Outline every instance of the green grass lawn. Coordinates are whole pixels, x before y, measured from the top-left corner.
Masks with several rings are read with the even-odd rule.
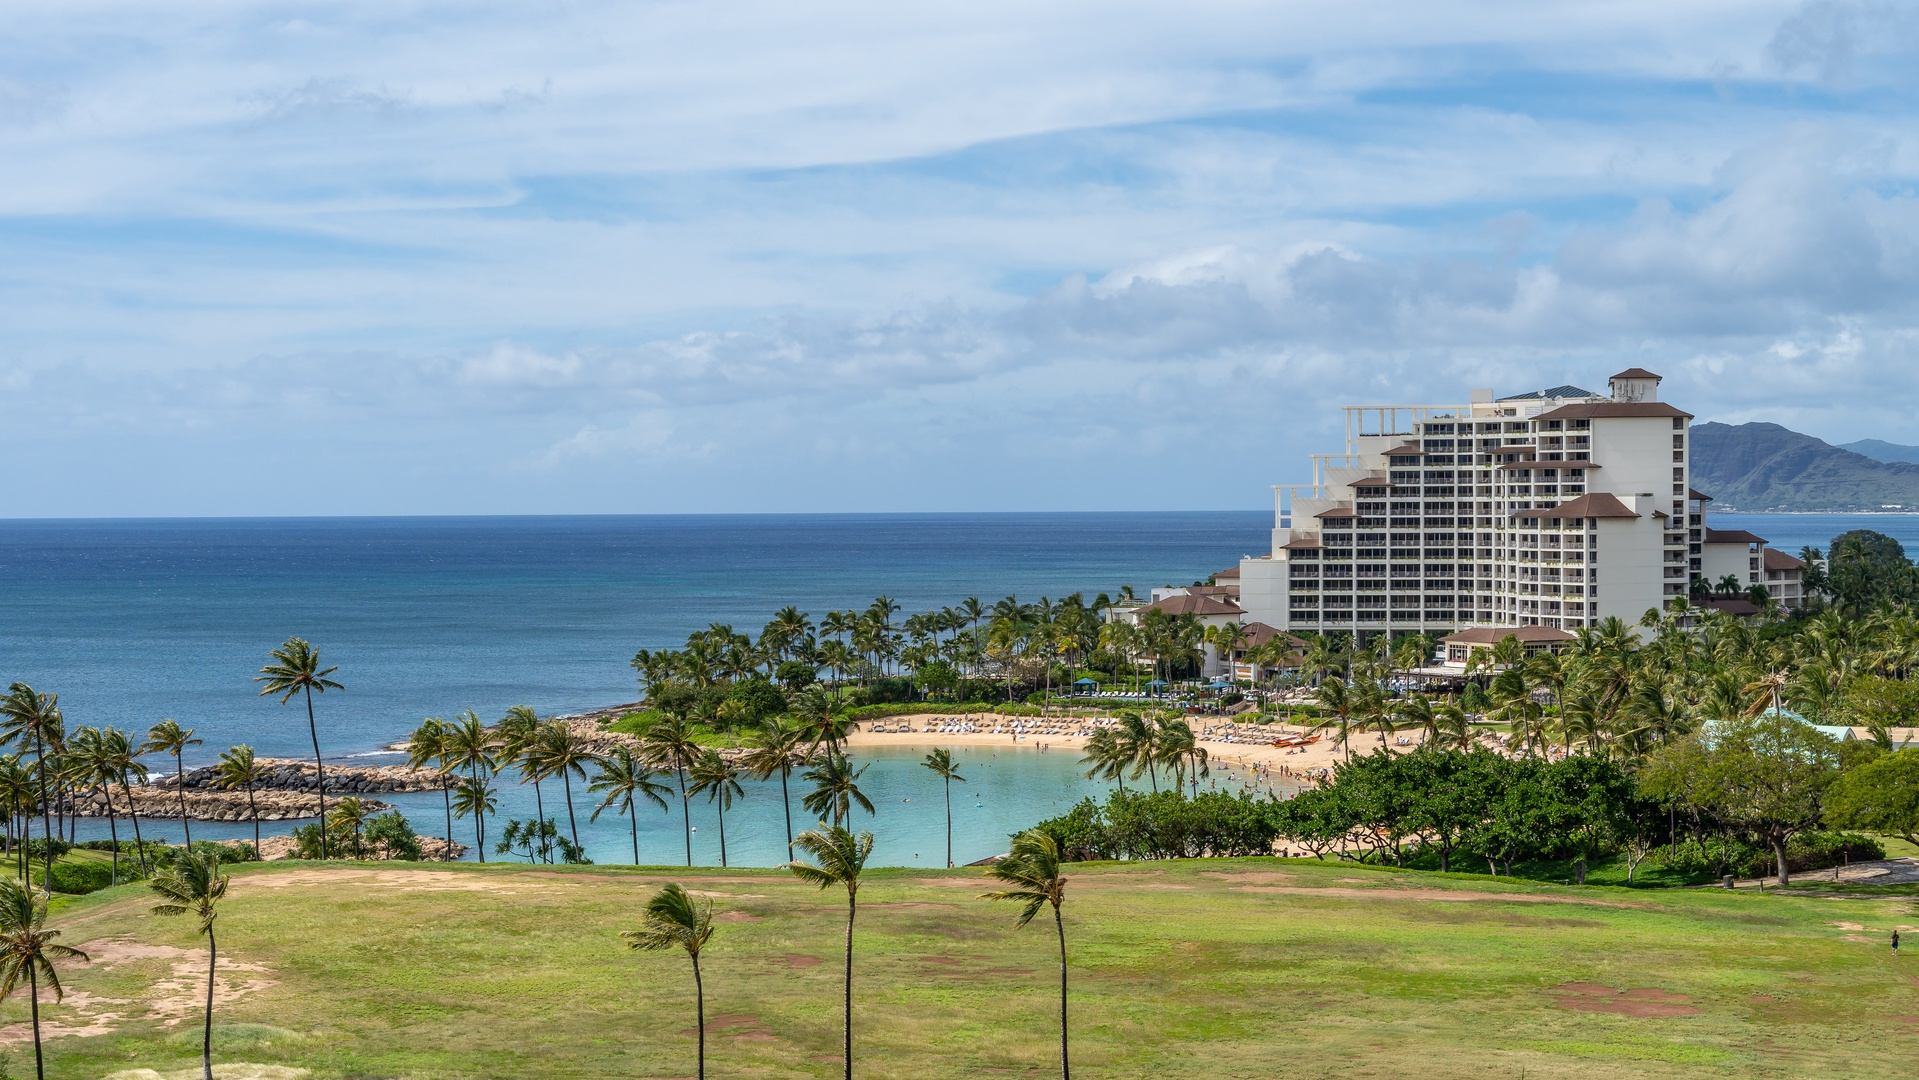
[[[1895,925],[1919,926],[1912,897],[1845,899],[1749,892],[1572,888],[1271,859],[1074,867],[1068,909],[1076,1072],[1085,1077],[1430,1077],[1908,1076],[1919,1047],[1919,955],[1892,960],[1884,936]],[[692,1074],[691,980],[683,955],[629,953],[618,939],[652,889],[672,879],[712,893],[722,921],[707,958],[710,1070],[721,1078],[835,1075],[842,894],[816,892],[777,872],[273,864],[240,868],[220,923],[223,960],[248,988],[217,1015],[216,1059],[308,1067],[316,1077],[680,1077]],[[978,871],[872,873],[862,895],[856,963],[856,1071],[872,1077],[1044,1076],[1056,1068],[1051,928],[1012,929],[1013,909],[975,898],[988,885]],[[136,1067],[177,1070],[195,1063],[201,953],[187,921],[150,916],[144,887],[130,886],[56,903],[51,922],[105,961],[67,970],[68,1004],[42,1010],[50,1024],[109,1032],[52,1039],[49,1077],[99,1077]],[[16,995],[0,1021],[23,1022],[27,1004]]]

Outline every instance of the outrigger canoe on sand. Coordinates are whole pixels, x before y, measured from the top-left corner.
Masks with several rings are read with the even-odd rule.
[[[1321,740],[1319,735],[1305,735],[1303,736],[1290,736],[1272,740],[1271,745],[1280,748],[1299,747],[1308,746]]]

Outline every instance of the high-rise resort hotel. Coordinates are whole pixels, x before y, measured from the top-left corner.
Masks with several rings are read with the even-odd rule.
[[[1313,482],[1275,488],[1277,517],[1270,554],[1246,558],[1237,567],[1237,589],[1207,600],[1223,607],[1237,600],[1239,620],[1281,631],[1450,634],[1449,654],[1514,633],[1533,648],[1569,638],[1572,630],[1615,616],[1629,623],[1688,594],[1695,576],[1717,587],[1731,574],[1744,593],[1700,601],[1741,614],[1754,613],[1751,585],[1762,585],[1783,608],[1801,603],[1803,563],[1748,532],[1706,526],[1707,495],[1690,487],[1689,413],[1659,399],[1660,375],[1634,367],[1611,377],[1606,395],[1567,385],[1506,397],[1475,389],[1465,405],[1346,405],[1346,446],[1342,453],[1312,455]]]

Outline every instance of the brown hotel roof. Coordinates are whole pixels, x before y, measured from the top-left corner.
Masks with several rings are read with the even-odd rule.
[[[1693,415],[1664,402],[1601,402],[1597,403],[1565,405],[1538,415],[1534,420],[1666,417],[1682,417],[1690,419]]]
[[[1607,493],[1595,493],[1582,496],[1550,508],[1537,507],[1513,512],[1510,517],[1516,518],[1521,517],[1636,518],[1640,515],[1625,505],[1614,495]]]

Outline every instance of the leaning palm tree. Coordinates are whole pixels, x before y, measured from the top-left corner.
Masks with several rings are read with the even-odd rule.
[[[325,820],[326,812],[324,767],[317,736],[317,728],[312,705],[312,694],[330,689],[344,690],[341,684],[328,678],[338,667],[319,668],[318,649],[299,637],[292,637],[279,649],[272,651],[270,661],[252,681],[264,684],[259,696],[279,694],[283,705],[296,693],[304,694],[316,766],[316,789],[319,801],[319,815],[321,822],[321,859],[327,859]]]
[[[266,769],[256,761],[254,749],[249,745],[241,744],[222,753],[215,769],[215,775],[220,785],[228,791],[244,790],[247,796],[249,813],[255,831],[255,859],[261,858],[260,818],[255,797],[255,786],[264,778]]]
[[[8,696],[0,700],[0,746],[31,742],[35,752],[39,803],[43,819],[43,837],[46,841],[45,880],[50,881],[53,861],[51,806],[46,784],[47,772],[46,750],[58,742],[65,723],[59,709],[57,694],[39,694],[26,684],[17,682],[10,685]]]
[[[415,770],[433,768],[439,777],[442,790],[446,824],[447,844],[443,857],[451,858],[452,838],[451,772],[446,766],[447,748],[447,724],[438,718],[428,718],[412,732],[404,745],[409,767]]]
[[[653,779],[658,774],[629,746],[621,744],[599,761],[599,771],[589,784],[589,791],[603,795],[603,800],[588,819],[594,822],[605,809],[617,806],[619,813],[630,818],[634,864],[640,863],[637,836],[637,814],[634,803],[636,797],[650,800],[666,813],[669,809],[665,797],[671,790]]]
[[[691,960],[696,992],[696,1030],[698,1039],[697,1080],[704,1080],[705,1033],[700,954],[714,931],[710,900],[696,900],[677,883],[671,883],[653,896],[645,907],[644,929],[620,933],[632,950],[656,951],[678,947],[685,950]]]
[[[1060,961],[1060,1063],[1063,1080],[1068,1080],[1067,958],[1061,909],[1067,879],[1060,875],[1060,853],[1054,838],[1038,829],[1023,832],[1013,840],[1009,854],[992,865],[988,873],[1013,887],[1006,890],[983,894],[983,898],[999,901],[1016,901],[1024,905],[1016,922],[1016,927],[1025,927],[1047,904],[1051,905],[1055,919]]]
[[[213,1080],[210,1049],[217,957],[217,945],[214,928],[218,905],[227,890],[229,878],[222,870],[218,855],[211,853],[188,853],[176,861],[174,865],[149,882],[149,887],[165,901],[150,909],[152,914],[166,916],[192,914],[198,921],[197,933],[207,936],[209,947],[209,969],[203,1035],[203,1080]]]
[[[476,848],[479,862],[484,863],[485,840],[484,817],[496,809],[495,789],[478,776],[471,776],[463,779],[457,787],[453,802],[454,812],[457,817],[473,817],[475,822]]]
[[[707,749],[690,769],[689,776],[693,782],[689,790],[691,794],[705,794],[718,808],[720,849],[722,868],[727,867],[724,815],[735,799],[744,796],[743,788],[738,782],[739,769],[713,749]]]
[[[966,778],[958,773],[949,750],[945,748],[938,748],[928,754],[921,764],[943,780],[945,799],[946,829],[946,867],[953,868],[952,843],[952,825],[950,791],[950,785],[953,780],[964,782]]]
[[[782,781],[782,798],[788,854],[792,857],[793,835],[790,808],[789,780],[795,756],[801,752],[806,735],[801,729],[774,717],[763,719],[756,730],[749,735],[749,748],[740,762],[753,779],[764,781],[777,773]]]
[[[37,1080],[45,1080],[38,1006],[38,980],[42,975],[48,980],[56,1003],[63,999],[63,990],[52,962],[57,959],[89,960],[85,952],[56,943],[61,931],[46,929],[47,897],[45,893],[32,891],[12,879],[0,879],[0,998],[7,996],[24,980],[29,988]]]
[[[157,753],[170,754],[176,758],[176,786],[186,844],[191,847],[190,823],[185,796],[183,752],[186,747],[201,745],[202,740],[194,738],[194,729],[183,729],[174,719],[164,719],[150,728],[147,739],[140,749],[142,753]]]
[[[851,1017],[853,961],[853,936],[859,878],[873,847],[874,839],[870,832],[861,832],[857,837],[844,828],[821,822],[818,828],[806,831],[796,838],[795,845],[815,859],[813,863],[797,860],[783,864],[802,881],[824,889],[837,885],[846,888],[848,903],[845,943],[845,972],[843,994],[843,1080],[851,1080],[853,1072]]]
[[[814,784],[814,790],[802,797],[802,806],[811,813],[824,817],[830,815],[832,824],[838,826],[847,823],[852,805],[856,804],[872,815],[876,812],[872,803],[857,786],[857,782],[868,766],[853,770],[844,755],[830,753],[824,760],[802,775],[801,779]]]

